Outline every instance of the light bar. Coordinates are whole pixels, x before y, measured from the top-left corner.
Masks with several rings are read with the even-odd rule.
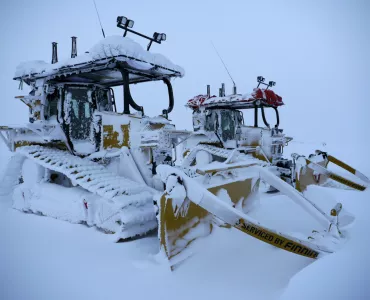
[[[162,33],[154,32],[153,37],[150,37],[139,32],[135,31],[132,29],[134,25],[134,21],[124,16],[118,16],[117,19],[117,27],[118,27],[124,30],[123,37],[126,37],[127,33],[129,32],[137,35],[149,40],[149,44],[147,46],[147,51],[149,51],[151,46],[153,42],[160,44],[161,44],[162,41],[166,41],[166,37],[167,38],[165,33]]]
[[[265,81],[265,78],[262,76],[258,76],[257,78],[257,82],[261,83]]]
[[[153,39],[157,42],[160,43],[161,41],[165,41],[166,39],[166,34],[164,33],[158,33],[156,31],[153,35]]]
[[[265,81],[265,78],[263,76],[259,76],[257,77],[257,81],[258,83],[257,88],[259,88],[260,84],[262,84],[266,86],[266,90],[270,87],[272,87],[276,85],[276,82],[274,81],[270,81],[267,83],[263,82]]]
[[[118,16],[117,19],[117,25],[119,26],[131,28],[134,26],[134,21],[129,19],[126,17],[122,16]]]

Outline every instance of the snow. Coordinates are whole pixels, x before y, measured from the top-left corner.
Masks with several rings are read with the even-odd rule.
[[[370,210],[369,191],[362,192],[345,190],[325,189],[328,195],[342,203],[344,208],[356,216],[356,221],[345,232],[348,241],[340,250],[317,260],[313,260],[280,250],[259,241],[235,229],[216,228],[211,236],[195,244],[192,255],[172,272],[158,254],[159,244],[155,234],[144,238],[123,243],[111,243],[111,237],[85,225],[73,224],[53,219],[20,212],[11,208],[11,200],[9,196],[0,198],[0,267],[0,299],[111,299],[123,296],[136,299],[173,299],[175,294],[177,299],[228,299],[231,295],[236,298],[265,299],[365,299],[369,297],[370,290],[366,282],[370,275],[370,264],[367,255],[370,251],[367,230],[370,225],[370,220],[366,214]],[[277,194],[270,198],[262,198],[260,207],[250,215],[280,230],[306,232],[311,230],[312,218],[286,197]],[[0,153],[2,170],[9,155],[2,144]],[[338,155],[355,166],[360,164],[347,151],[347,157]],[[370,168],[359,169],[369,175]]]
[[[25,214],[12,209],[9,197],[0,198],[0,299],[109,299],[121,297],[132,299],[228,299],[232,298],[253,299],[328,299],[369,299],[369,260],[368,255],[369,193],[327,189],[328,194],[357,217],[346,233],[349,239],[342,249],[317,261],[312,261],[271,247],[235,230],[216,229],[214,234],[197,248],[193,256],[172,273],[157,261],[158,242],[155,236],[122,244],[109,243],[109,237],[83,225],[74,225],[49,218]],[[144,10],[142,3],[130,7],[132,17],[143,19],[142,28],[160,29],[165,26],[169,37],[175,37],[168,52],[181,58],[192,74],[176,85],[175,93],[182,99],[199,93],[209,82],[213,88],[223,80],[229,80],[207,44],[211,39],[221,46],[219,50],[237,83],[252,87],[256,75],[265,74],[278,82],[278,86],[289,105],[282,109],[284,128],[288,134],[299,135],[298,141],[317,139],[338,143],[329,152],[370,176],[370,166],[367,156],[369,145],[369,102],[360,87],[368,81],[370,68],[368,59],[369,41],[369,2],[337,1],[281,4],[275,1],[268,2],[263,11],[264,21],[260,22],[261,14],[249,14],[248,23],[259,24],[259,30],[255,30],[255,26],[241,25],[246,11],[260,11],[259,3],[240,1],[231,6],[221,2],[214,5],[199,1],[181,6],[170,2],[158,10],[158,2],[147,2]],[[38,4],[25,2],[23,11],[19,11],[19,2],[2,6],[5,45],[2,49],[3,100],[2,121],[13,121],[25,108],[10,103],[18,84],[9,80],[15,63],[20,59],[38,57],[47,41],[68,38],[79,27],[78,37],[88,39],[101,34],[96,20],[81,26],[81,20],[92,19],[85,3],[69,2],[52,3],[46,2]],[[307,231],[309,219],[302,216],[298,207],[276,194],[270,204],[261,199],[261,209],[255,212],[265,222],[286,230]],[[101,11],[104,26],[115,19],[120,0]],[[179,129],[189,125],[184,108],[176,108],[172,117]],[[204,18],[204,11],[218,19],[228,20],[223,38],[208,18]],[[251,47],[251,41],[264,42],[260,32],[271,32],[267,39],[273,47]],[[65,8],[70,7],[68,20],[56,30],[44,25],[65,19]],[[9,156],[0,142],[0,175]],[[148,113],[157,108],[157,101],[150,101],[144,110]],[[303,151],[293,151],[305,155],[312,153],[316,146],[310,145]],[[11,22],[21,16],[33,30],[23,30],[26,22]],[[149,93],[154,100],[159,97],[153,88]],[[84,55],[79,55],[73,62],[85,61]],[[187,23],[189,14],[199,21]],[[153,11],[157,12],[153,24]],[[9,111],[18,111],[15,116]],[[278,14],[281,21],[275,21]],[[360,146],[355,141],[364,142]]]
[[[343,248],[335,253],[327,256],[304,269],[297,274],[292,278],[288,287],[281,298],[282,300],[297,299],[369,299],[370,295],[370,288],[368,281],[370,274],[370,261],[367,256],[370,251],[370,245],[368,237],[368,229],[370,224],[368,214],[370,207],[370,191],[360,192],[337,190],[331,189],[332,194],[343,203],[344,207],[356,215],[356,223],[345,234],[349,235],[349,240]]]
[[[55,64],[50,64],[40,60],[24,62],[20,63],[16,68],[15,77],[20,77],[35,74],[51,75],[55,73],[57,69],[65,67],[72,67],[77,64],[87,63],[98,60],[110,59],[114,57],[120,61],[126,61],[131,66],[143,70],[147,70],[152,68],[157,65],[163,68],[170,69],[179,72],[183,77],[185,73],[184,69],[179,66],[174,64],[167,58],[161,54],[154,53],[147,51],[139,44],[130,38],[116,35],[118,36],[109,36],[95,44],[88,52],[80,56],[63,60]],[[166,69],[162,69],[161,72],[166,73]]]
[[[221,96],[217,96],[199,95],[194,97],[187,102],[186,106],[194,109],[202,106],[206,107],[219,106],[225,105],[226,106],[234,104],[239,105],[244,102],[245,103],[251,103],[258,99],[263,101],[266,104],[271,105],[277,107],[285,104],[282,101],[281,97],[276,94],[271,90],[262,89],[258,88],[254,88],[252,93],[246,94],[234,94]]]
[[[49,67],[50,69],[50,64],[46,63],[45,61],[39,60],[35,60],[33,61],[29,61],[20,63],[16,68],[15,77],[27,75],[35,73],[40,73],[45,72]]]

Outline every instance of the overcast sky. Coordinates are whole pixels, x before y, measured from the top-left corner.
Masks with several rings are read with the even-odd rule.
[[[240,1],[110,1],[96,0],[106,35],[122,34],[122,30],[116,27],[116,18],[119,14],[135,20],[134,29],[149,35],[155,31],[167,33],[167,41],[160,45],[153,45],[151,51],[161,53],[186,70],[185,78],[174,80],[175,110],[170,116],[178,129],[191,128],[191,110],[183,108],[186,101],[195,95],[206,92],[206,85],[211,84],[212,93],[216,94],[221,83],[225,81],[227,92],[231,92],[232,85],[229,78],[211,45],[212,40],[228,67],[241,93],[251,92],[256,83],[256,76],[262,75],[268,80],[277,81],[275,91],[282,96],[286,106],[280,109],[281,126],[288,135],[293,135],[297,140],[357,143],[365,137],[369,141],[370,117],[370,98],[367,85],[370,81],[370,1]],[[57,41],[59,61],[70,56],[70,36],[78,36],[78,52],[82,53],[92,47],[102,36],[92,0],[34,1],[10,1],[2,0],[0,6],[0,24],[2,39],[0,50],[0,86],[2,91],[0,117],[1,124],[27,122],[27,107],[13,97],[27,93],[28,90],[18,91],[18,83],[12,80],[18,62],[38,59],[51,62],[51,42]],[[136,85],[134,91],[138,104],[145,106],[145,112],[150,115],[158,114],[167,106],[166,87],[161,83]],[[146,41],[137,37],[133,38],[145,47]]]

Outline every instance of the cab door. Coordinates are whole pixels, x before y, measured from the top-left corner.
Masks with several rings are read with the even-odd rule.
[[[66,101],[65,105],[68,111],[64,113],[68,118],[65,122],[67,123],[69,128],[68,133],[74,149],[78,152],[85,154],[95,152],[95,136],[92,132],[93,128],[92,124],[93,120],[93,110],[91,94],[92,94],[90,89],[86,87],[74,86],[68,86],[65,90],[65,97]]]

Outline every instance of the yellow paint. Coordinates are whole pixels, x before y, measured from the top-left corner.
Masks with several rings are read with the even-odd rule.
[[[202,170],[198,169],[197,168],[196,173],[197,173],[201,175],[210,174],[214,175],[219,172],[230,171],[235,169],[244,168],[256,165],[256,163],[250,163],[248,164],[236,166],[227,166],[227,165],[223,167],[211,169]]]
[[[301,192],[302,192],[310,185],[321,185],[327,180],[328,176],[323,174],[317,177],[315,177],[314,172],[314,170],[313,170],[307,166],[305,167],[300,169],[299,174],[296,174],[296,189]],[[318,163],[317,164],[325,168],[327,167],[328,161],[326,160]],[[307,160],[306,159],[306,163],[308,164],[311,162]]]
[[[251,236],[276,247],[299,255],[308,257],[313,258],[318,258],[319,252],[299,243],[285,237],[276,233],[270,231],[262,227],[255,224],[249,222],[241,218],[238,223],[233,225],[234,227]]]
[[[131,125],[127,124],[126,125],[122,125],[120,126],[123,137],[123,141],[121,143],[119,140],[119,133],[116,131],[114,131],[113,125],[103,125],[103,148],[105,149],[116,148],[120,148],[125,147],[123,146],[129,147],[129,132],[130,126]]]
[[[168,258],[171,259],[190,245],[195,239],[195,238],[188,240],[184,239],[186,234],[192,229],[198,226],[202,221],[208,223],[209,231],[207,235],[212,232],[212,220],[209,218],[210,214],[205,210],[191,201],[189,205],[188,212],[185,216],[175,216],[172,204],[172,199],[167,197],[166,192],[161,196],[160,203],[160,242],[164,249]]]
[[[36,145],[48,147],[53,148],[57,148],[63,150],[67,150],[67,147],[64,142],[60,141],[44,143],[40,142],[30,141],[19,140],[21,141],[16,141],[14,144],[14,150],[18,148],[18,147],[27,146],[32,146]]]
[[[187,150],[183,152],[183,158],[185,158],[188,154],[190,151],[190,149],[187,149]]]
[[[356,174],[356,170],[350,166],[334,157],[330,155],[328,157],[329,162],[331,162],[341,167],[349,172],[353,174]]]
[[[211,234],[213,225],[213,215],[198,205],[190,201],[188,210],[186,216],[175,216],[171,198],[167,198],[167,194],[165,192],[160,199],[160,212],[159,216],[160,224],[160,230],[159,234],[160,238],[160,242],[164,249],[169,260],[170,260],[187,248],[197,237],[193,237],[187,240],[186,236],[191,230],[199,226],[202,226],[208,230],[202,230],[204,236]],[[240,200],[244,206],[251,191],[251,185],[252,179],[245,179],[247,180],[232,182],[207,189],[212,193],[216,195],[222,189],[226,190],[235,206]],[[220,224],[221,227],[230,228],[230,225],[226,224]]]
[[[342,184],[352,188],[360,191],[364,191],[366,188],[366,187],[349,180],[341,176],[331,173],[329,176],[329,178]]]
[[[252,178],[251,178],[241,181],[237,181],[222,185],[221,185],[207,189],[216,196],[221,189],[225,189],[227,192],[231,200],[234,204],[234,207],[240,200],[242,201],[242,205],[244,205],[246,200],[250,193],[252,188]]]
[[[173,259],[187,248],[199,237],[207,236],[212,233],[213,219],[213,215],[201,207],[190,201],[188,211],[185,216],[175,216],[172,204],[172,199],[167,197],[165,192],[160,199],[160,209],[159,218],[160,222],[159,231],[160,242],[169,260]],[[318,258],[319,252],[279,234],[268,230],[257,224],[252,223],[244,219],[240,218],[238,222],[234,224],[221,224],[220,227],[230,228],[232,226],[251,236],[276,247],[299,255],[314,258]],[[246,200],[251,192],[251,179],[235,182],[210,188],[208,190],[214,194],[216,194],[223,188],[227,190],[232,201],[235,204],[242,199]],[[209,229],[201,231],[203,234],[199,236],[192,236],[188,238],[185,236],[191,231],[199,226],[203,226]]]
[[[150,123],[150,125],[149,125],[151,130],[157,130],[162,129],[165,125],[166,124],[158,123]]]

